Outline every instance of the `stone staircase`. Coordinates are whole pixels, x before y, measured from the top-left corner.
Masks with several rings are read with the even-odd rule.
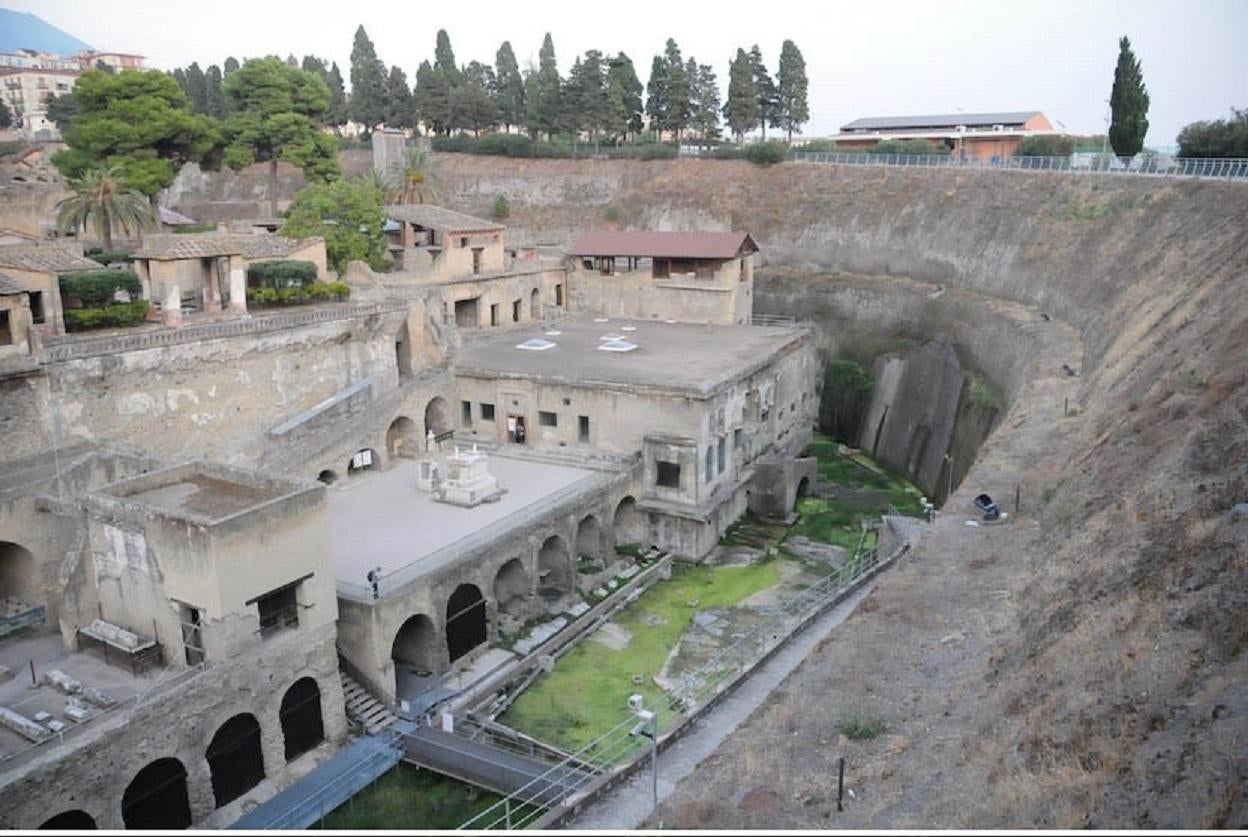
[[[384,704],[375,697],[346,672],[340,671],[347,715],[369,735],[378,734],[397,721],[398,717]]]

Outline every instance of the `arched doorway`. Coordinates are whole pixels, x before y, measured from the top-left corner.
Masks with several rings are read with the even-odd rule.
[[[530,319],[535,320],[540,319],[540,296],[538,288],[534,288],[531,292],[530,297]]]
[[[279,717],[285,745],[285,759],[289,761],[314,748],[324,740],[324,732],[321,708],[321,696],[318,684],[312,677],[303,677],[292,684],[283,697],[279,712]]]
[[[529,591],[529,578],[520,559],[511,559],[500,568],[495,578],[493,587],[494,597],[500,612],[512,616],[521,616]]]
[[[795,497],[795,505],[803,499],[809,495],[810,481],[808,477],[802,477],[798,484]]]
[[[392,458],[403,456],[410,458],[418,457],[420,450],[420,441],[415,423],[409,418],[405,416],[399,416],[390,425],[386,434],[386,443],[388,455]]]
[[[395,676],[395,695],[401,698],[406,692],[405,683],[409,677],[425,677],[439,669],[438,635],[433,620],[425,614],[417,614],[408,618],[399,629],[393,642],[391,655]]]
[[[486,604],[481,592],[474,584],[461,584],[452,594],[446,606],[446,633],[449,658],[451,662],[463,656],[487,640]]]
[[[0,541],[0,603],[7,599],[10,607],[15,610],[25,610],[44,602],[40,591],[37,576],[37,561],[30,551],[15,543]]]
[[[52,817],[39,826],[39,830],[65,830],[69,831],[96,830],[97,825],[93,817],[84,811],[76,809],[64,812]]]
[[[177,758],[161,758],[146,765],[131,781],[123,794],[122,815],[124,826],[128,829],[186,829],[191,825],[192,819],[186,782],[187,770]]]
[[[596,562],[602,556],[602,532],[597,517],[589,514],[578,523],[575,544],[577,559],[588,558]]]
[[[647,541],[644,520],[641,513],[636,509],[636,500],[631,496],[625,496],[618,504],[615,511],[613,521],[613,529],[617,545],[631,544],[642,545]]]
[[[241,713],[230,718],[219,728],[209,744],[206,755],[210,770],[213,790],[217,808],[222,807],[257,785],[265,776],[261,744],[260,726],[255,716],[249,713]]]
[[[449,407],[445,399],[439,396],[432,399],[426,406],[424,420],[426,434],[431,430],[437,436],[452,430]]]
[[[354,454],[348,464],[347,472],[348,478],[355,477],[378,466],[379,460],[375,451],[369,447],[358,451]]]
[[[551,535],[541,546],[538,556],[538,593],[546,602],[553,602],[572,592],[574,579],[568,547],[564,539],[557,535]]]

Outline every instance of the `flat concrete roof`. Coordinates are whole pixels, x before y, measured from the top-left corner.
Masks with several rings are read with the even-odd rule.
[[[708,395],[725,382],[735,380],[760,368],[786,347],[806,337],[802,328],[734,325],[712,325],[609,318],[605,323],[589,319],[564,319],[544,327],[512,328],[469,337],[454,364],[455,374],[477,377],[515,377],[591,388],[605,386],[647,386]],[[599,350],[610,334],[638,347],[633,351],[617,352]],[[515,348],[518,344],[534,338],[553,342],[556,346],[539,352]]]
[[[230,482],[196,473],[178,481],[128,495],[127,499],[166,510],[179,516],[198,515],[214,519],[226,517],[248,509],[275,496],[251,486]]]
[[[412,572],[433,571],[456,560],[471,549],[546,511],[559,495],[592,491],[602,482],[603,474],[586,469],[489,455],[489,469],[506,491],[498,502],[485,503],[470,509],[434,501],[431,493],[417,489],[417,462],[403,459],[387,471],[370,471],[340,481],[327,492],[330,533],[329,551],[337,580],[367,586],[367,572],[380,566],[383,577],[412,565]]]

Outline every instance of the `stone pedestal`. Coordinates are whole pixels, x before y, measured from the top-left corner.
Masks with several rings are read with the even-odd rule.
[[[489,472],[487,455],[476,450],[475,446],[470,450],[458,449],[447,458],[445,471],[434,491],[434,500],[463,507],[473,507],[481,503],[496,500],[503,492],[494,476]]]
[[[165,285],[164,299],[162,305],[162,321],[164,325],[172,327],[179,327],[182,320],[180,287],[175,283]]]
[[[229,275],[229,310],[241,313],[247,313],[246,288],[246,272],[240,267],[231,267]]]

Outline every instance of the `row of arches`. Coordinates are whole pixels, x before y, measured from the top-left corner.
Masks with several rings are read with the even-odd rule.
[[[416,456],[423,450],[426,432],[432,431],[436,436],[451,431],[452,427],[448,402],[442,396],[436,396],[427,403],[424,413],[424,423],[425,433],[421,432],[414,420],[405,415],[398,415],[388,427],[385,436],[385,456],[391,460],[404,456]],[[381,466],[382,460],[375,448],[365,447],[356,451],[346,463],[343,470],[349,479]],[[319,472],[316,479],[330,486],[339,480],[339,472],[331,468]]]
[[[489,602],[478,584],[464,583],[456,587],[447,600],[444,611],[444,636],[440,637],[435,619],[424,613],[412,614],[399,628],[392,643],[391,658],[394,666],[396,695],[401,681],[400,671],[409,671],[422,676],[439,671],[489,640]],[[492,600],[499,613],[523,618],[533,592],[546,605],[554,604],[575,590],[577,570],[573,554],[598,556],[611,546],[598,516],[589,513],[579,521],[572,548],[563,536],[556,534],[548,536],[537,551],[535,580],[521,558],[513,558],[503,563],[495,573],[491,588]],[[617,543],[641,543],[644,539],[645,527],[633,497],[627,496],[616,505],[612,521]]]
[[[128,783],[123,793],[121,809],[123,824],[128,829],[187,829],[192,823],[187,767],[177,757],[161,757],[147,764]],[[205,751],[216,808],[223,807],[259,784],[266,777],[260,723],[253,713],[239,713],[226,720],[215,732]],[[320,689],[315,679],[304,677],[295,681],[283,695],[278,714],[283,737],[285,759],[289,762],[319,745],[325,739]],[[57,814],[43,823],[40,829],[93,829],[97,827],[93,817],[80,809]]]

